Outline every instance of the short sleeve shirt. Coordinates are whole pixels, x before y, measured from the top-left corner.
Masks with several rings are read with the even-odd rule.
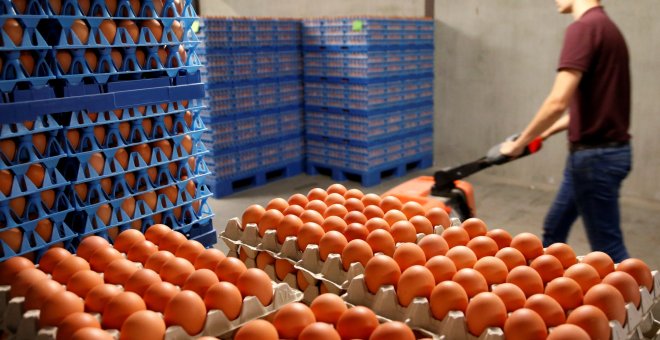
[[[583,72],[581,81],[570,105],[569,142],[593,145],[611,142],[624,142],[630,139],[629,129],[630,121],[631,91],[628,50],[623,36],[612,20],[608,16],[600,5],[589,10],[567,28],[558,70],[573,69]]]

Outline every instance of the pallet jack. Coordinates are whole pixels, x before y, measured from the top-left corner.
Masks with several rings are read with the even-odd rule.
[[[444,208],[449,215],[462,221],[476,215],[475,199],[472,185],[462,179],[478,172],[496,165],[501,165],[537,152],[541,149],[543,140],[539,137],[528,144],[523,153],[517,157],[506,157],[499,152],[502,142],[491,147],[485,156],[473,161],[454,167],[441,169],[430,176],[421,176],[405,182],[387,191],[383,196],[395,196],[403,203],[414,201],[418,202],[427,210],[436,207]],[[509,137],[504,141],[511,141],[517,139],[517,134]]]

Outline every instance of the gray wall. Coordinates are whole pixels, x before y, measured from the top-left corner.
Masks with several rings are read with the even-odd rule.
[[[481,157],[491,145],[524,128],[546,96],[552,84],[565,27],[571,22],[571,17],[557,14],[552,0],[435,0],[436,34],[436,165],[443,166],[455,165]],[[633,81],[633,109],[632,126],[634,157],[634,170],[623,186],[623,194],[629,199],[660,206],[660,153],[657,149],[660,145],[660,105],[654,100],[660,96],[660,44],[657,38],[660,34],[660,8],[654,0],[603,0],[604,7],[622,30],[629,44]],[[201,15],[295,17],[365,15],[423,16],[424,0],[417,0],[201,0]],[[541,153],[511,164],[487,170],[486,174],[519,184],[555,187],[560,180],[566,153],[566,137],[563,133],[548,141]]]

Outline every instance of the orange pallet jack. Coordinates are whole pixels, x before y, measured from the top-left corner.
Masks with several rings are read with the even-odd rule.
[[[468,218],[476,216],[476,210],[473,186],[468,182],[462,179],[492,166],[505,164],[516,159],[535,153],[542,148],[542,138],[537,138],[528,145],[522,155],[514,158],[505,156],[499,152],[501,143],[491,147],[486,156],[465,164],[451,168],[445,168],[435,172],[433,176],[421,176],[403,183],[386,192],[383,196],[394,196],[398,198],[404,203],[411,201],[415,201],[421,204],[427,211],[432,208],[437,207],[445,209],[451,217],[456,217],[462,221]],[[509,136],[506,141],[516,139],[518,135]]]

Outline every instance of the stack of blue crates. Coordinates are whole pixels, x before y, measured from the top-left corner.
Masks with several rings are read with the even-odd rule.
[[[207,105],[210,109],[202,113],[203,121],[210,130],[203,138],[210,151],[208,164],[213,173],[209,180],[213,185],[215,197],[222,197],[240,190],[264,184],[275,179],[296,175],[302,172],[304,151],[303,130],[303,101],[301,35],[301,22],[296,20],[241,18],[210,18],[204,18],[202,31],[205,39],[205,72],[207,87]]]
[[[303,19],[304,78],[305,86],[305,119],[307,143],[307,172],[311,174],[328,173],[336,180],[352,179],[360,181],[365,187],[380,183],[381,179],[390,175],[399,176],[412,169],[424,168],[432,165],[433,133],[433,21],[424,19],[364,18]]]
[[[133,228],[143,231],[154,223],[163,223],[208,246],[214,244],[217,238],[211,222],[213,215],[207,201],[212,194],[204,179],[210,172],[202,157],[208,152],[200,140],[206,128],[200,116],[204,94],[196,48],[199,42],[191,28],[197,18],[190,1],[167,0],[162,2],[120,0],[110,9],[103,0],[93,0],[86,4],[73,0],[63,0],[60,7],[52,7],[59,2],[32,0],[12,3],[8,0],[0,0],[0,25],[2,29],[0,91],[0,183],[12,183],[10,187],[0,184],[0,260],[19,255],[38,256],[54,243],[74,248],[82,237],[93,234],[112,240],[122,230]]]

